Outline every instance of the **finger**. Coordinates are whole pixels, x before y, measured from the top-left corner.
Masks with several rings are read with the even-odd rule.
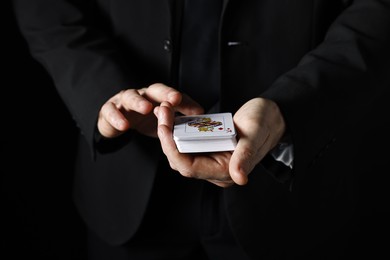
[[[182,154],[178,151],[175,143],[172,137],[173,127],[173,114],[174,112],[171,106],[164,101],[160,106],[155,108],[155,113],[158,119],[158,134],[164,154],[166,155],[171,164],[172,168],[178,169],[176,165],[181,165],[180,160],[186,161],[186,155]]]
[[[121,133],[125,131],[129,128],[129,123],[123,115],[118,109],[115,104],[111,102],[106,102],[103,106],[100,112],[98,120],[98,124],[97,124],[99,132],[105,137],[109,138],[117,136]]]
[[[232,186],[235,183],[232,181],[226,181],[210,180],[206,180],[209,182],[215,185],[220,187],[225,188]]]
[[[165,154],[172,168],[178,171],[182,175],[186,177],[209,180],[231,181],[228,168],[229,162],[231,156],[231,152],[223,152],[192,155],[194,154],[184,154],[179,152],[173,139],[172,131],[173,133],[174,113],[173,108],[167,102],[163,102],[158,108],[155,108],[155,112],[158,118],[158,134],[164,154]]]
[[[174,111],[172,105],[168,102],[162,102],[160,106],[158,108],[158,125],[163,125],[167,127],[171,132],[173,131],[174,121]]]
[[[160,106],[155,108],[155,113],[157,117],[158,121],[158,135],[164,152],[168,157],[172,156],[174,158],[182,155],[178,151],[175,143],[172,136],[173,130],[174,116],[174,112],[170,104],[164,101]]]
[[[194,158],[188,154],[183,154],[179,152],[173,139],[174,110],[170,104],[164,101],[156,110],[158,119],[158,136],[160,140],[162,149],[168,160],[172,168],[180,172],[180,174],[186,177],[195,178],[201,178],[196,173],[196,168],[194,168]]]
[[[145,115],[150,113],[151,112],[153,108],[153,104],[141,94],[144,91],[140,90],[133,89],[129,89],[120,93],[119,98],[118,96],[119,101],[116,102],[118,108],[126,110],[127,112],[132,111]]]
[[[152,85],[145,89],[145,97],[149,100],[156,103],[161,103],[165,101],[170,103],[172,106],[176,106],[180,104],[182,100],[182,94],[177,90],[160,83],[157,83]]]
[[[255,140],[248,138],[244,137],[240,138],[234,151],[232,155],[229,167],[230,176],[234,182],[240,185],[245,185],[248,181],[248,176],[255,166],[265,155],[264,142],[259,142],[259,140]]]
[[[144,94],[146,98],[156,103],[161,103],[165,101],[169,102],[175,109],[177,111],[185,115],[194,115],[203,114],[204,110],[201,105],[187,95],[176,90],[176,89],[172,88],[160,83],[156,83],[146,88]]]
[[[182,100],[180,104],[175,108],[176,110],[184,115],[199,115],[204,113],[204,111],[203,107],[189,96],[187,94],[183,93],[182,96]]]

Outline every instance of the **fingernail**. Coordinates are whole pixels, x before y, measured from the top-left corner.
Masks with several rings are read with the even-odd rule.
[[[157,118],[159,114],[159,107],[155,107],[154,109],[154,113]]]

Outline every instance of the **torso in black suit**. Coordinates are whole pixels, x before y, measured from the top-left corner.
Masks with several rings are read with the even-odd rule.
[[[260,96],[276,101],[283,112],[294,144],[294,168],[288,181],[282,181],[261,164],[254,169],[246,186],[234,186],[223,191],[229,220],[235,235],[248,253],[256,257],[301,252],[314,245],[341,227],[352,214],[356,201],[355,183],[359,167],[354,162],[361,154],[358,149],[368,130],[360,122],[374,119],[367,116],[373,107],[372,103],[383,94],[384,84],[388,84],[388,77],[381,68],[389,63],[389,50],[390,12],[389,1],[304,0],[300,1],[273,0],[257,1],[224,0],[219,33],[220,73],[220,94],[221,110],[234,112],[249,99]],[[158,141],[132,131],[110,142],[95,143],[95,136],[97,115],[103,103],[122,89],[144,87],[156,82],[178,87],[180,28],[182,2],[171,0],[155,1],[151,0],[119,1],[99,0],[81,4],[70,1],[17,0],[16,7],[22,30],[30,45],[33,55],[46,67],[79,127],[81,133],[76,165],[75,200],[81,214],[92,230],[111,244],[122,244],[133,236],[141,224],[161,161],[165,160]],[[359,103],[363,99],[368,102]]]

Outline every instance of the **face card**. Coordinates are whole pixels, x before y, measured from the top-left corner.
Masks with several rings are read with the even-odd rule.
[[[235,135],[235,131],[231,113],[218,113],[216,114],[209,114],[193,116],[182,116],[176,117],[175,121],[174,130],[174,138],[177,140],[183,140],[219,138],[230,138]]]

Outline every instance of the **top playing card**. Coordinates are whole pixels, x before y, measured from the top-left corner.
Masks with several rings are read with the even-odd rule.
[[[179,116],[175,118],[174,133],[174,140],[189,140],[210,139],[233,138],[236,134],[231,113],[218,113],[216,114],[210,114],[191,116]]]

